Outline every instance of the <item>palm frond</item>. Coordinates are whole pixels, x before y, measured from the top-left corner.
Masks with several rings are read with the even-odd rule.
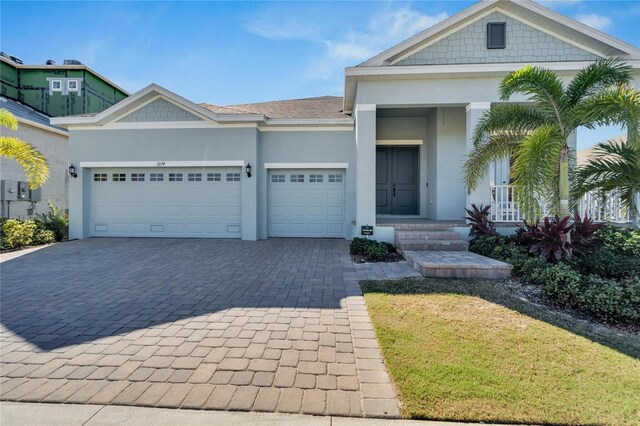
[[[26,176],[32,189],[42,186],[48,178],[49,172],[47,162],[45,158],[39,151],[29,144],[17,138],[11,137],[0,137],[0,156],[6,157],[15,160],[24,168]]]
[[[557,183],[560,154],[566,142],[558,126],[554,125],[546,125],[540,127],[526,137],[516,154],[513,166],[513,172],[515,193],[518,204],[525,217],[529,220],[539,218],[542,212],[543,203],[549,202],[557,206],[558,192],[558,187]]]
[[[517,150],[525,135],[513,132],[505,132],[503,133],[491,135],[480,144],[468,155],[463,168],[463,180],[468,192],[470,192],[476,188],[479,182],[485,175],[492,162],[501,160],[506,157],[508,157]]]
[[[502,100],[505,101],[509,100],[512,95],[519,93],[528,96],[530,101],[536,102],[538,109],[546,114],[554,117],[561,130],[565,133],[564,115],[568,107],[566,102],[563,83],[554,71],[539,67],[526,66],[507,75],[502,82],[499,88],[499,92]]]
[[[619,58],[608,58],[610,59],[599,60],[589,65],[578,72],[566,89],[566,95],[569,105],[575,105],[584,98],[595,94],[614,85],[626,84],[630,81],[632,68]]]
[[[550,119],[541,111],[532,106],[517,104],[501,104],[493,107],[489,110],[485,112],[474,129],[473,143],[477,148],[491,133],[497,133],[506,131],[516,133],[525,134],[534,130],[539,126],[550,123]]]
[[[8,128],[12,130],[17,130],[18,126],[18,122],[14,115],[7,110],[3,108],[0,108],[0,126]]]
[[[620,85],[615,88],[604,90],[595,95],[585,99],[578,104],[573,111],[577,125],[592,128],[598,125],[621,125],[627,128],[628,138],[627,144],[634,149],[640,151],[640,93],[635,88],[624,85]]]
[[[620,196],[624,205],[634,211],[638,211],[638,207],[635,202],[635,194],[640,193],[640,152],[625,144],[609,143],[598,144],[594,152],[594,156],[588,163],[577,170],[572,190],[574,198],[578,198],[593,190],[611,196]]]

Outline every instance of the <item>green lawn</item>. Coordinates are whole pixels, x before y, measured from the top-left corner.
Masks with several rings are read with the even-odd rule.
[[[366,301],[386,361],[401,398],[405,417],[447,420],[571,424],[640,424],[640,343],[637,335],[614,331],[572,319],[524,301],[510,293],[504,284],[482,281],[425,279],[363,283]]]

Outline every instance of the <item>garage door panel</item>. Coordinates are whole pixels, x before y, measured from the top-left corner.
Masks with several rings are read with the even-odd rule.
[[[269,187],[268,198],[268,235],[274,237],[337,237],[344,238],[344,213],[344,170],[270,170],[268,182]]]
[[[239,238],[241,218],[241,182],[224,182],[225,173],[239,173],[241,168],[167,168],[165,169],[93,169],[92,173],[108,174],[108,181],[92,181],[91,196],[92,235],[97,236],[183,237],[218,237]],[[220,175],[220,181],[207,181],[207,173]],[[113,174],[124,175],[127,181],[121,182],[113,180]],[[182,181],[169,181],[169,174],[175,177],[182,174]],[[136,174],[144,175],[144,180]],[[196,181],[198,174],[202,180]]]

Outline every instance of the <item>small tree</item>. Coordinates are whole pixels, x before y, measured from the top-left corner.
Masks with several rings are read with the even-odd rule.
[[[529,220],[540,218],[543,203],[549,204],[552,213],[562,216],[568,216],[570,205],[570,191],[569,182],[571,154],[568,139],[577,128],[583,126],[591,128],[601,124],[626,124],[630,117],[628,105],[634,102],[632,94],[625,88],[631,77],[631,68],[618,59],[608,59],[594,62],[577,73],[567,86],[554,71],[540,67],[528,66],[507,75],[499,87],[500,98],[506,102],[516,93],[526,95],[531,103],[525,104],[500,104],[486,112],[477,125],[473,138],[475,149],[469,155],[464,167],[465,183],[468,191],[475,189],[491,163],[510,156],[514,157],[513,168],[513,182],[515,197],[524,216]],[[639,128],[637,121],[629,126]]]
[[[14,137],[0,136],[0,156],[12,159],[19,163],[23,168],[32,189],[42,186],[48,178],[49,173],[47,161],[43,155],[36,149],[28,143],[19,139]],[[12,130],[17,130],[18,126],[18,120],[7,110],[0,107],[0,126],[8,128]]]

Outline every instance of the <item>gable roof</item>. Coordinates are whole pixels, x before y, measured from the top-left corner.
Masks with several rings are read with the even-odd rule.
[[[28,106],[16,101],[2,97],[0,97],[0,108],[3,108],[7,110],[17,118],[19,122],[37,127],[49,131],[67,136],[68,132],[66,129],[51,124],[49,117],[39,112]]]
[[[330,96],[229,106],[220,106],[208,104],[196,104],[156,84],[151,84],[128,98],[97,114],[88,114],[51,118],[52,123],[63,126],[100,126],[117,121],[152,102],[159,98],[163,99],[202,119],[205,125],[230,124],[267,125],[282,126],[286,125],[303,126],[354,125],[351,117],[341,112],[343,102],[342,98]],[[127,126],[133,126],[135,123],[118,123]],[[184,126],[190,126],[189,122],[185,122]]]
[[[490,12],[497,9],[512,15],[517,19],[551,33],[560,38],[586,50],[597,52],[603,56],[624,56],[630,59],[640,59],[640,49],[570,18],[542,6],[531,0],[483,0],[408,39],[361,63],[358,67],[367,67],[392,65],[401,57],[405,56],[409,53],[422,49],[431,43],[457,30],[466,26]]]
[[[315,97],[287,100],[281,100],[257,103],[222,106],[213,105],[204,103],[199,105],[212,111],[220,113],[241,114],[262,114],[271,119],[317,119],[346,118],[349,116],[342,112],[343,104],[343,98],[334,96],[323,96],[321,97]]]

